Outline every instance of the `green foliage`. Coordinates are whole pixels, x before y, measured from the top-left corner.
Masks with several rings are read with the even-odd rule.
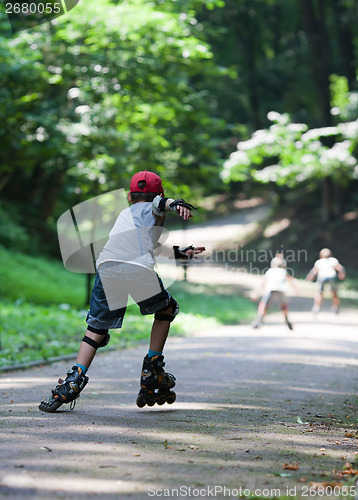
[[[15,207],[11,207],[7,206],[5,210],[5,204],[0,203],[0,244],[10,246],[15,249],[22,250],[24,251],[30,244],[30,238],[26,231],[21,224],[21,218],[18,211]]]
[[[32,303],[46,305],[67,303],[74,307],[79,308],[83,307],[85,300],[84,294],[85,288],[85,276],[68,272],[63,267],[62,263],[48,259],[31,256],[18,252],[12,250],[8,250],[0,246],[1,278],[0,288],[1,296],[15,301],[19,299],[23,301],[27,301]]]
[[[41,306],[25,303],[19,300],[15,302],[2,302],[2,320],[0,328],[1,340],[1,349],[0,367],[15,365],[62,355],[75,353],[85,330],[84,313],[70,308],[66,311],[65,306]]]
[[[15,37],[0,36],[2,58],[0,68],[4,84],[0,92],[0,145],[4,153],[0,174],[13,198],[26,200],[39,206],[42,217],[47,218],[63,206],[56,208],[56,202],[62,192],[61,203],[72,204],[80,198],[121,186],[126,187],[132,174],[140,169],[154,170],[163,175],[165,186],[177,190],[188,184],[201,191],[213,186],[218,177],[218,142],[214,135],[225,125],[212,111],[209,94],[198,81],[204,74],[212,78],[220,73],[212,62],[210,47],[191,33],[190,21],[173,12],[165,12],[142,0],[114,4],[108,0],[100,3],[90,0],[84,4],[80,3],[71,13],[31,30],[18,33]],[[5,13],[0,13],[0,22],[4,23]]]
[[[256,131],[248,141],[238,142],[237,151],[231,154],[230,159],[226,162],[222,175],[224,180],[244,181],[250,178],[263,183],[274,183],[294,188],[301,183],[315,182],[319,179],[329,177],[339,184],[345,185],[352,179],[358,178],[358,167],[357,158],[353,155],[358,143],[358,122],[341,123],[334,127],[311,129],[305,124],[292,122],[287,114],[281,114],[274,112],[270,112],[267,117],[274,123],[268,129]],[[331,147],[324,145],[324,139],[333,139]]]
[[[132,173],[144,169],[154,170],[162,176],[167,194],[193,199],[226,190],[220,178],[223,160],[229,156],[238,140],[241,145],[226,164],[224,178],[242,182],[251,177],[261,183],[283,185],[296,190],[304,182],[312,190],[328,175],[341,185],[355,178],[353,160],[357,155],[357,141],[340,121],[356,121],[358,107],[356,71],[357,65],[358,16],[357,1],[323,2],[319,10],[315,1],[299,2],[280,0],[129,0],[125,2],[88,0],[80,3],[68,14],[31,29],[11,35],[4,10],[0,8],[0,71],[3,84],[0,89],[0,146],[2,153],[0,168],[0,188],[5,200],[18,204],[19,210],[5,214],[0,232],[0,241],[16,248],[34,250],[34,236],[41,234],[43,249],[54,252],[48,230],[53,231],[57,217],[71,206],[91,197],[119,187],[127,188]],[[267,113],[274,108],[280,114],[273,126],[267,122]],[[337,125],[316,138],[311,133],[330,123]],[[355,202],[353,189],[347,193],[352,206]],[[251,141],[246,140],[254,130],[258,131]],[[247,190],[241,183],[232,188]],[[32,236],[30,246],[26,234]]]

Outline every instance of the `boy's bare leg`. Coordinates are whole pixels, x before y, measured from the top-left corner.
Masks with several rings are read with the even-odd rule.
[[[170,321],[154,319],[151,332],[149,349],[153,351],[162,352],[168,336],[170,325]],[[168,314],[168,315],[172,314],[172,305],[165,310],[159,311],[163,314]]]
[[[168,336],[170,325],[170,321],[154,319],[152,328],[151,332],[149,349],[153,351],[162,352]],[[171,307],[166,310],[161,311],[161,313],[166,314],[172,314],[172,309]]]
[[[320,293],[317,293],[314,299],[313,312],[316,313],[320,311],[323,301],[323,292],[318,292]]]
[[[86,367],[89,368],[96,353],[96,349],[87,343],[82,341],[79,350],[77,357],[76,362],[77,363]],[[100,335],[88,330],[86,332],[86,336],[89,337],[99,344],[102,342],[106,335]]]
[[[261,299],[258,306],[258,314],[256,319],[252,322],[251,326],[256,329],[261,327],[263,323],[263,321],[268,309],[268,304],[267,300],[265,300]]]
[[[293,328],[293,326],[291,322],[289,321],[288,316],[288,305],[285,303],[281,305],[281,309],[284,315],[285,320],[288,327],[291,331]]]
[[[332,293],[332,303],[334,312],[338,313],[340,304],[340,300],[336,290],[333,290]]]

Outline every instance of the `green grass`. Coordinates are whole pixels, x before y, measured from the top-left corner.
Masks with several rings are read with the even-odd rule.
[[[0,246],[0,270],[1,268],[0,293],[1,297],[15,301],[19,299],[36,304],[46,305],[66,303],[78,308],[83,307],[85,302],[85,290],[86,276],[66,271],[61,262],[41,257],[37,257],[26,255],[16,251],[12,251]]]
[[[65,270],[61,263],[43,258],[29,256],[0,247],[1,269],[1,316],[0,333],[1,337],[0,368],[76,353],[86,328],[86,310],[84,303],[86,278],[82,275],[73,274]],[[224,324],[234,324],[251,319],[255,313],[255,306],[245,298],[238,295],[234,287],[219,287],[178,282],[169,287],[171,292],[180,305],[180,313],[171,326],[171,335],[190,335],[193,331],[211,328]],[[137,305],[128,307],[122,330],[112,330],[110,347],[122,348],[148,339],[153,316],[141,316]]]

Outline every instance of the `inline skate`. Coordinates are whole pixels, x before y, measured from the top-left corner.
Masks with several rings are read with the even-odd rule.
[[[77,366],[73,366],[67,373],[65,380],[61,379],[58,380],[58,385],[51,391],[52,395],[48,398],[42,401],[39,406],[40,410],[51,413],[55,412],[63,403],[72,403],[69,409],[73,409],[75,405],[75,401],[80,395],[80,393],[87,384],[89,379],[88,377],[84,375],[83,370]]]
[[[165,372],[163,368],[165,366],[163,354],[151,357],[146,356],[144,359],[141,378],[140,382],[141,388],[136,401],[137,406],[141,408],[146,405],[152,407],[156,402],[159,406],[165,403],[172,404],[176,399],[176,393],[170,390],[175,386],[175,377],[171,374]]]

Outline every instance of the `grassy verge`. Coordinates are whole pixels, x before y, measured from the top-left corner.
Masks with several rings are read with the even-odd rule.
[[[12,252],[0,247],[2,285],[1,318],[0,333],[1,337],[0,368],[76,353],[86,328],[86,311],[83,307],[85,292],[85,276],[68,273],[60,263]],[[179,303],[181,312],[171,326],[171,335],[187,335],[196,330],[210,328],[224,324],[233,324],[249,320],[256,314],[254,305],[231,288],[198,285],[177,282],[170,287],[170,291]],[[152,316],[141,316],[136,305],[128,307],[122,330],[112,331],[110,347],[122,348],[149,338]]]

